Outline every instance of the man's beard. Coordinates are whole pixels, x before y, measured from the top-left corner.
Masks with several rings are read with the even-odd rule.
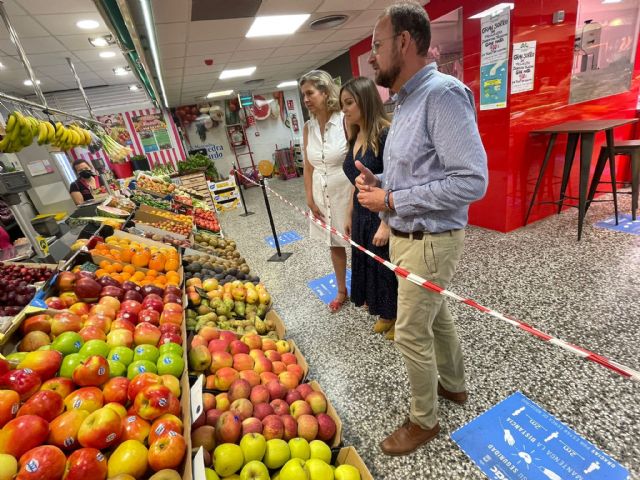
[[[391,88],[397,79],[400,73],[401,69],[401,61],[398,54],[397,49],[394,48],[394,51],[392,52],[393,62],[387,71],[383,71],[379,68],[375,75],[375,83],[382,87]]]

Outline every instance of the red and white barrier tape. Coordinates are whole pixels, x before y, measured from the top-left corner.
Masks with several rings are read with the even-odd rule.
[[[573,353],[583,358],[599,364],[604,367],[624,377],[634,381],[640,381],[640,372],[617,362],[583,348],[547,334],[521,321],[498,312],[482,305],[471,299],[462,297],[440,286],[406,270],[382,258],[355,242],[348,236],[328,225],[308,212],[303,210],[266,185],[264,187],[278,198],[315,223],[334,235],[343,239],[362,252],[366,254],[393,271],[397,275],[417,285],[472,307],[481,312],[491,316],[523,330],[543,341],[550,343]],[[238,175],[256,186],[261,185],[238,171]]]

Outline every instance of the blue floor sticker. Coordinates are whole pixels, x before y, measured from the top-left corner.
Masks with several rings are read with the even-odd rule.
[[[640,216],[637,217],[637,220],[633,221],[630,219],[632,218],[630,214],[626,214],[620,215],[619,213],[618,218],[619,223],[617,226],[615,223],[615,217],[596,223],[596,226],[599,227],[621,232],[628,233],[636,235],[640,235]]]
[[[283,232],[278,235],[278,239],[280,247],[294,242],[303,239],[296,231],[286,231],[288,232]],[[275,242],[273,236],[265,237],[265,241],[270,247],[275,248]]]
[[[624,480],[628,478],[628,471],[613,459],[559,421],[521,393],[516,392],[489,410],[454,432],[451,437],[460,447],[490,479],[512,480],[558,480],[571,479],[594,480]]]
[[[308,282],[308,286],[323,303],[328,304],[336,297],[338,292],[335,279],[335,273],[333,273],[312,281]],[[351,274],[351,270],[347,268],[346,275],[347,290],[350,295]]]

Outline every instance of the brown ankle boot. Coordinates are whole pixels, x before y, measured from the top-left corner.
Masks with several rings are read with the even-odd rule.
[[[379,318],[375,323],[373,327],[373,331],[376,333],[384,333],[390,330],[394,325],[394,321],[392,320],[388,320]]]
[[[392,341],[396,340],[395,339],[395,323],[394,321],[392,327],[388,330],[385,336],[386,339]]]
[[[424,444],[436,437],[440,430],[438,423],[430,429],[426,430],[407,419],[403,425],[381,442],[380,447],[383,452],[387,455],[396,456],[406,455],[414,451]]]

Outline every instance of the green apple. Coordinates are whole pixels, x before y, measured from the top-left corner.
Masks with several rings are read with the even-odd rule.
[[[64,357],[61,364],[59,371],[59,376],[67,378],[72,378],[73,372],[77,366],[81,364],[84,360],[82,356],[78,353],[73,353]]]
[[[52,348],[60,352],[65,356],[72,353],[76,353],[80,350],[84,343],[82,337],[76,332],[70,331],[66,331],[61,334],[54,339],[51,345]]]
[[[262,434],[254,433],[250,433],[243,436],[240,442],[240,447],[243,453],[245,462],[248,463],[249,461],[256,460],[261,461],[265,455],[266,447],[266,439]]]
[[[12,480],[16,474],[18,470],[18,464],[16,459],[11,455],[4,453],[0,454],[0,480]]]
[[[317,458],[311,458],[305,462],[304,469],[308,476],[310,480],[334,480],[334,475],[333,470],[329,464]]]
[[[48,345],[44,345],[37,348],[37,351],[45,351],[52,350],[53,348],[50,344]]]
[[[337,467],[334,472],[334,476],[335,480],[360,480],[361,478],[359,470],[355,467],[351,465],[344,464]]]
[[[29,352],[13,352],[13,353],[6,355],[6,360],[13,364],[17,365],[17,364],[21,363]]]
[[[266,466],[261,462],[256,460],[252,460],[245,464],[240,473],[240,480],[270,480],[269,472]]]
[[[298,458],[294,458],[285,463],[285,464],[280,471],[279,476],[280,480],[309,480],[308,474],[304,471],[304,461]]]
[[[133,380],[133,378],[139,374],[147,372],[150,373],[157,373],[157,369],[155,363],[145,360],[138,360],[140,361],[135,361],[128,366],[127,374],[128,380]]]
[[[180,356],[181,357],[183,357],[184,352],[182,346],[176,343],[172,342],[168,342],[161,345],[160,345],[159,349],[160,355],[167,353],[174,353]]]
[[[120,362],[127,366],[133,361],[134,355],[133,350],[127,347],[122,346],[118,346],[111,349],[108,355],[107,359]]]
[[[163,375],[167,374],[172,375],[179,378],[184,370],[185,364],[182,356],[180,356],[175,353],[169,352],[160,355],[157,362],[157,370],[159,375]]]
[[[158,348],[153,345],[147,344],[142,344],[135,347],[134,352],[134,356],[133,360],[134,362],[142,360],[146,360],[155,363],[157,362],[159,355]]]
[[[238,472],[244,463],[244,457],[241,448],[237,445],[229,443],[225,443],[216,447],[213,453],[213,463],[215,471],[220,477],[226,477]]]
[[[281,439],[271,439],[266,442],[266,449],[263,461],[266,466],[271,469],[276,469],[282,467],[290,458],[290,452],[289,447],[286,441]]]
[[[303,460],[307,460],[311,457],[309,443],[306,439],[301,437],[297,437],[289,440],[288,444],[290,449],[291,458],[299,458]]]
[[[314,440],[309,443],[310,451],[310,458],[314,459],[319,459],[323,461],[327,464],[331,464],[331,451],[328,445],[322,441],[318,440]]]
[[[220,478],[215,471],[210,468],[205,468],[205,476],[206,480],[220,480]]]
[[[127,372],[127,367],[121,362],[108,359],[107,361],[109,365],[110,378],[126,376]]]
[[[89,356],[98,355],[106,359],[108,356],[110,349],[106,342],[101,340],[93,339],[89,340],[83,344],[79,351],[80,354]]]

